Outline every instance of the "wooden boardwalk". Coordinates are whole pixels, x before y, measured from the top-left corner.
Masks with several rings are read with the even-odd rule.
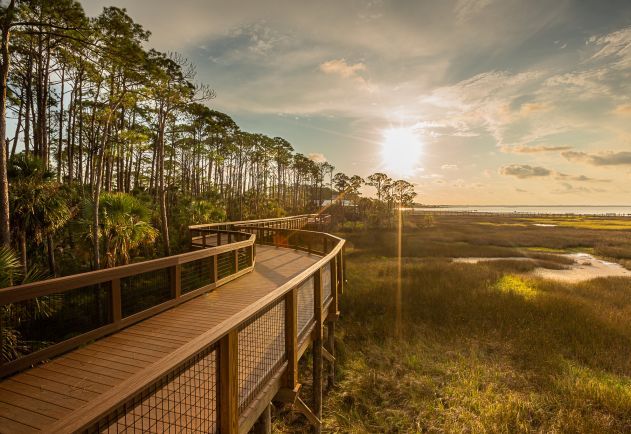
[[[188,342],[215,327],[223,321],[238,313],[316,263],[322,257],[291,249],[266,246],[257,246],[255,267],[253,271],[214,290],[142,321],[116,333],[100,339],[58,357],[47,363],[6,378],[0,382],[0,433],[25,433],[45,431],[54,423],[68,417],[75,411],[141,371],[149,369],[156,363],[175,352]]]

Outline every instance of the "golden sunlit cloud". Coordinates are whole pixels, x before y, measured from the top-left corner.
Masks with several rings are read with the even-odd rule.
[[[386,170],[396,176],[409,176],[413,174],[419,162],[421,155],[421,140],[417,133],[411,128],[393,128],[382,131],[384,139],[381,146],[381,158]]]

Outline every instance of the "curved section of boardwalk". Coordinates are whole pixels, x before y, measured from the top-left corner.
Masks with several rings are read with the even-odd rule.
[[[322,257],[297,250],[267,246],[257,246],[255,267],[253,271],[214,290],[140,322],[112,335],[102,338],[54,359],[50,362],[9,377],[0,382],[0,433],[36,432],[49,429],[53,423],[68,417],[75,411],[139,372],[145,370],[174,352],[193,339],[210,330],[284,284],[317,262]],[[201,413],[195,419],[210,419],[210,415],[203,412],[215,411],[199,405]],[[147,431],[160,432],[160,426],[147,427]],[[279,334],[274,338],[284,340],[284,335]],[[182,431],[196,431],[193,426]]]

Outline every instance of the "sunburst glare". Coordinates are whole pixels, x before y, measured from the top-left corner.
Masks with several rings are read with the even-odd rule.
[[[417,133],[411,128],[400,127],[388,129],[383,131],[383,141],[381,147],[381,158],[386,170],[398,176],[409,176],[413,174],[419,162],[421,155],[421,140]]]

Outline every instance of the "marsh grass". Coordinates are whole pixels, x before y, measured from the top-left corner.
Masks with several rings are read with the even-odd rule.
[[[356,254],[348,260],[349,285],[342,306],[343,345],[340,383],[326,401],[326,425],[332,432],[627,432],[631,427],[631,294],[628,279],[600,279],[594,284],[566,285],[520,276],[522,270],[509,263],[457,264],[444,260],[408,261],[403,264],[403,296],[405,336],[401,343],[392,337],[395,261]]]
[[[397,262],[392,251],[394,234],[347,233],[347,286],[341,302],[338,342],[338,382],[324,401],[324,431],[341,433],[422,432],[454,432],[631,433],[631,279],[621,278],[598,279],[577,284],[560,283],[524,275],[537,266],[563,267],[565,258],[553,255],[579,245],[596,246],[604,240],[617,248],[616,255],[627,255],[628,235],[623,233],[597,240],[569,229],[574,238],[554,243],[558,236],[547,228],[537,234],[529,234],[529,228],[494,226],[492,232],[484,233],[438,219],[434,232],[407,227],[402,261],[403,339],[393,338]],[[448,256],[457,256],[463,246],[470,250],[460,256],[496,256],[499,250],[507,256],[532,256],[534,261],[513,260],[489,261],[475,264],[451,262]],[[308,431],[301,417],[291,422],[284,418],[275,423],[275,430],[283,432]],[[473,219],[463,226],[480,228]]]

